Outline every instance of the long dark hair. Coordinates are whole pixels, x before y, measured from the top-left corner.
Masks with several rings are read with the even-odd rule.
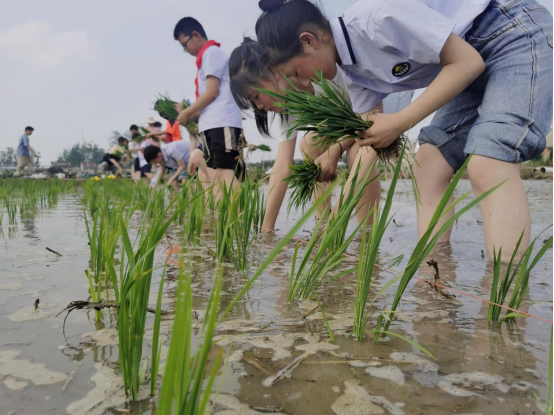
[[[252,110],[254,114],[255,119],[258,130],[263,136],[269,136],[269,123],[267,111],[259,110],[254,103],[248,100],[247,97],[252,87],[259,87],[259,79],[272,80],[269,70],[269,55],[266,49],[262,47],[259,43],[246,36],[239,47],[235,48],[230,57],[229,62],[230,88],[234,99],[241,110]]]
[[[331,33],[329,22],[317,5],[307,0],[260,0],[258,4],[263,12],[257,21],[255,29],[259,43],[268,49],[271,54],[271,66],[285,62],[294,57],[303,53],[303,46],[298,36],[303,32],[309,32],[319,39],[316,30]]]

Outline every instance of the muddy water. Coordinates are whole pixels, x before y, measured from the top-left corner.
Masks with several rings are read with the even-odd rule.
[[[337,340],[329,343],[320,312],[308,316],[307,323],[300,316],[317,305],[309,301],[290,305],[286,300],[290,265],[295,244],[291,243],[244,297],[218,331],[219,345],[228,352],[229,362],[218,378],[220,394],[214,401],[215,413],[362,414],[436,414],[467,413],[524,414],[541,413],[547,391],[549,342],[551,325],[536,319],[518,320],[518,324],[495,329],[486,322],[487,306],[477,299],[459,294],[453,299],[441,298],[423,282],[411,282],[391,329],[423,345],[436,357],[435,361],[401,339],[389,338],[379,343],[354,341],[348,334],[352,323],[355,276],[351,275],[329,284],[322,290],[321,300]],[[122,413],[117,409],[130,408],[133,413],[154,413],[156,404],[147,398],[131,405],[126,403],[118,370],[117,332],[108,312],[101,323],[94,322],[94,312],[75,311],[70,314],[62,334],[63,315],[54,317],[69,301],[88,299],[88,285],[84,272],[90,259],[80,205],[70,195],[51,210],[18,220],[18,226],[3,225],[0,244],[0,414],[79,413]],[[491,267],[482,257],[483,239],[479,213],[476,209],[467,213],[454,227],[451,244],[437,248],[431,255],[438,263],[443,284],[478,298],[489,298]],[[202,316],[215,265],[204,247],[188,247],[175,227],[173,246],[160,245],[157,262],[171,261],[164,297],[164,309],[172,310],[177,275],[176,268],[180,254],[191,263],[194,282],[194,309]],[[394,202],[395,220],[385,235],[380,253],[382,258],[410,253],[415,244],[415,207],[408,182],[399,186]],[[552,317],[552,252],[548,253],[535,269],[523,310],[551,321]],[[534,225],[535,236],[552,221],[552,183],[526,181]],[[229,302],[251,273],[237,274],[229,268],[225,275],[222,302]],[[308,350],[314,351],[294,371],[269,388],[266,378]],[[267,255],[279,237],[260,235],[252,253],[253,270]],[[282,213],[278,227],[282,233],[291,228],[296,218]],[[376,279],[373,293],[396,274],[383,271]],[[376,312],[390,304],[395,291],[391,290],[376,303]],[[432,279],[431,269],[423,265],[418,276]],[[308,238],[313,225],[312,220],[297,237]],[[469,183],[461,182],[457,194],[468,191]],[[170,317],[162,323],[166,334],[171,324]],[[158,274],[153,279],[152,293],[157,292]],[[349,252],[355,256],[358,243],[354,241]],[[354,266],[354,259],[348,259],[343,267]],[[64,255],[58,256],[46,250],[46,246]],[[539,240],[553,234],[550,228]],[[41,300],[35,311],[35,299]]]

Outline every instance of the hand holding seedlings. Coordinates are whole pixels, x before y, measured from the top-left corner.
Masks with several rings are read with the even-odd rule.
[[[398,113],[394,114],[374,113],[364,117],[368,122],[372,123],[372,126],[364,131],[359,132],[360,139],[357,143],[361,146],[370,146],[376,149],[386,148],[393,144],[404,132],[406,130]]]

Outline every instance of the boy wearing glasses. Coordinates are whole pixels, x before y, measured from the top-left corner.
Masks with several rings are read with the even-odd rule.
[[[212,40],[208,40],[202,25],[195,19],[191,17],[185,17],[178,22],[174,31],[174,37],[182,46],[185,52],[196,57],[197,75],[195,83],[196,87],[196,102],[186,109],[181,111],[177,119],[181,125],[185,125],[191,120],[199,116],[199,132],[204,133],[207,149],[207,167],[215,169],[218,183],[225,181],[228,187],[233,183],[234,172],[236,168],[238,155],[237,144],[242,127],[242,115],[231,94],[228,65],[228,55],[219,48],[220,44]],[[191,148],[196,148],[196,137],[191,137]]]

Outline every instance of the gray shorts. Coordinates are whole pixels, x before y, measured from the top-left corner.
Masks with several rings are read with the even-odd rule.
[[[553,99],[552,90],[553,84],[552,17],[545,7],[532,0],[492,0],[486,10],[476,18],[472,27],[466,35],[466,41],[480,53],[486,65],[485,72],[461,93],[438,111],[429,126],[422,128],[418,138],[420,144],[428,143],[437,147],[446,160],[455,170],[459,169],[470,153],[513,163],[529,160],[541,154],[546,145],[545,137],[552,124]]]

